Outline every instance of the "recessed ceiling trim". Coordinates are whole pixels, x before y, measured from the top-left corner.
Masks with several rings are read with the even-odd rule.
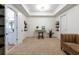
[[[36,12],[30,12],[30,10],[27,8],[27,6],[23,4],[23,6],[26,11],[29,14],[29,16],[49,16],[50,15],[50,16],[53,16],[53,13],[54,11],[52,13],[49,12],[48,13],[44,11],[40,11],[39,13],[36,13]],[[38,4],[37,4],[38,5]],[[41,12],[42,12],[42,13]],[[44,13],[43,13],[44,12]],[[41,13],[41,14],[40,14]]]
[[[22,5],[28,14],[28,16],[54,16],[58,15],[58,13],[65,9],[67,6],[71,6],[67,4],[60,4],[52,13],[48,12],[49,13],[45,12],[44,13],[42,12],[38,12],[40,13],[34,12],[30,12],[27,7],[23,4],[24,5]]]
[[[28,14],[30,15],[30,13],[26,6],[23,4],[22,5]]]
[[[56,11],[52,14],[55,15],[56,14],[66,6],[68,5],[66,4],[62,4],[64,5],[61,5],[54,10]]]

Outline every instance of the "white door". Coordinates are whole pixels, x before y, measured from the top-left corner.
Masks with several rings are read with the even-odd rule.
[[[62,34],[67,32],[67,16],[66,15],[62,15],[61,17],[60,15],[60,31]]]
[[[13,47],[10,47],[16,45],[16,12],[12,9],[8,7],[6,7],[5,12],[5,31],[6,43],[6,48],[8,49]]]

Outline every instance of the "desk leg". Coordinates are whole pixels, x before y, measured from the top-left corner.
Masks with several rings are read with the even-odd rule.
[[[44,33],[42,31],[42,39],[44,39]]]
[[[40,39],[40,33],[38,31],[38,39]]]
[[[42,38],[43,40],[44,38],[44,33],[42,32],[38,32],[38,39]],[[41,35],[40,36],[40,34],[41,34]]]

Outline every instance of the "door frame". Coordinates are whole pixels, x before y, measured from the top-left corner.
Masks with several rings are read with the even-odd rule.
[[[67,20],[67,14],[64,14],[60,16],[60,30],[60,34],[64,34],[61,32],[62,30],[61,26],[62,24],[62,19],[61,19],[64,15],[66,18],[66,33],[68,29],[67,28],[68,21]]]
[[[15,26],[16,30],[15,29],[16,33],[16,42],[15,46],[17,46],[18,42],[18,13],[13,9],[15,8],[13,8],[10,6],[5,5],[5,23],[6,25],[6,8],[8,8],[12,10],[13,11],[14,11],[15,15],[14,19],[15,17],[15,23],[16,25],[15,24],[16,28]],[[8,51],[7,51],[6,42],[7,44],[6,34],[6,30],[5,31],[5,54],[8,54],[6,53],[12,50],[14,47],[12,48]],[[5,29],[6,29],[6,27],[5,25]]]

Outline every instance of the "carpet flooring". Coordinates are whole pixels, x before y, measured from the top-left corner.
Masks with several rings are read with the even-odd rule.
[[[8,53],[6,54],[11,55],[65,55],[65,53],[61,50],[60,45],[60,40],[59,40],[55,38],[49,38],[41,39],[31,38],[27,38],[29,39],[25,39],[22,44],[21,44],[17,47],[16,47],[11,51]]]

